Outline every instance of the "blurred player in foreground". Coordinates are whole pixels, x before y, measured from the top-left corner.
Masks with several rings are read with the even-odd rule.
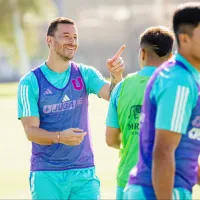
[[[145,94],[144,103],[142,108],[140,134],[140,145],[139,160],[136,166],[131,172],[128,188],[126,188],[125,199],[135,200],[166,199],[170,200],[175,199],[187,200],[192,198],[192,188],[197,182],[198,157],[200,150],[200,83],[200,78],[199,74],[200,66],[200,3],[187,3],[179,6],[176,10],[173,17],[173,27],[176,37],[178,45],[178,51],[174,62],[168,62],[155,71],[154,75],[148,83]]]

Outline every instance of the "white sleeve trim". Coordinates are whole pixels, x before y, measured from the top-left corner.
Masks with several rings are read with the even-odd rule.
[[[182,86],[178,86],[176,94],[175,104],[174,106],[172,119],[171,124],[171,131],[178,132],[180,133],[182,130],[182,128],[184,117],[186,110],[186,106],[189,95],[189,88],[187,87]]]
[[[22,84],[20,93],[22,105],[23,117],[31,116],[30,104],[28,94],[29,86],[25,85],[23,85]]]

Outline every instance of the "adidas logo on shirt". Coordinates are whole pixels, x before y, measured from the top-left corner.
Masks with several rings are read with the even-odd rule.
[[[46,89],[48,90],[45,90],[44,94],[46,95],[50,95],[53,94],[51,90],[50,89]]]
[[[63,102],[69,101],[71,99],[66,95],[65,95],[62,101]]]

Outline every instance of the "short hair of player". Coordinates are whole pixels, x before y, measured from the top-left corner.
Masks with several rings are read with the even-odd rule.
[[[200,3],[198,2],[190,2],[188,3],[180,4],[175,11],[173,17],[173,28],[176,38],[178,45],[180,45],[180,42],[178,37],[180,33],[184,33],[190,35],[188,36],[192,36],[194,28],[198,26],[200,22]]]
[[[50,23],[48,27],[47,34],[47,36],[54,36],[54,34],[57,28],[58,24],[70,24],[75,25],[75,22],[72,20],[68,18],[63,17],[60,17],[53,19]]]
[[[174,35],[172,31],[165,27],[160,26],[158,27],[151,27],[145,30],[140,36],[140,47],[145,49],[145,48],[150,50],[155,53],[156,53],[157,56],[161,57],[168,56],[172,51],[174,40]]]

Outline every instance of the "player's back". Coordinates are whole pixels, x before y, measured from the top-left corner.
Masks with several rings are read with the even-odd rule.
[[[144,102],[142,110],[141,122],[140,139],[140,149],[139,160],[136,167],[132,170],[131,175],[129,182],[131,184],[137,184],[145,186],[152,186],[152,181],[151,177],[152,169],[152,160],[155,132],[157,107],[156,99],[152,92],[152,88],[157,86],[155,83],[159,81],[160,87],[165,87],[164,82],[162,82],[163,76],[168,82],[176,80],[180,82],[182,80],[186,81],[189,88],[194,91],[195,95],[190,94],[189,98],[195,99],[195,104],[193,109],[191,113],[189,111],[186,114],[190,115],[189,125],[185,124],[182,126],[188,126],[184,129],[187,130],[185,133],[181,133],[181,128],[179,123],[183,117],[183,108],[186,103],[187,98],[186,97],[189,93],[188,87],[177,87],[177,95],[175,105],[174,104],[175,111],[172,118],[167,120],[171,120],[171,128],[176,132],[183,134],[179,145],[176,150],[175,155],[176,168],[175,173],[175,180],[174,187],[181,187],[187,189],[191,191],[193,186],[196,182],[197,176],[197,165],[198,157],[200,150],[200,97],[198,100],[198,95],[199,87],[197,84],[193,75],[182,62],[176,61],[174,62],[166,63],[157,70],[149,82],[146,90]],[[156,91],[156,88],[153,89]],[[181,96],[180,94],[184,94]]]
[[[118,105],[117,110],[119,123],[121,132],[122,142],[120,151],[120,155],[121,159],[118,168],[118,173],[117,178],[119,186],[123,187],[127,184],[129,173],[133,166],[135,166],[138,160],[138,155],[139,145],[138,147],[139,139],[138,137],[139,133],[139,121],[141,109],[142,104],[147,83],[150,77],[148,76],[140,75],[140,71],[135,73],[132,73],[127,76],[123,82],[121,88],[118,101]],[[143,71],[147,70],[151,70],[150,75],[154,72],[155,68],[151,68],[151,69],[147,67],[146,69],[142,70]]]

